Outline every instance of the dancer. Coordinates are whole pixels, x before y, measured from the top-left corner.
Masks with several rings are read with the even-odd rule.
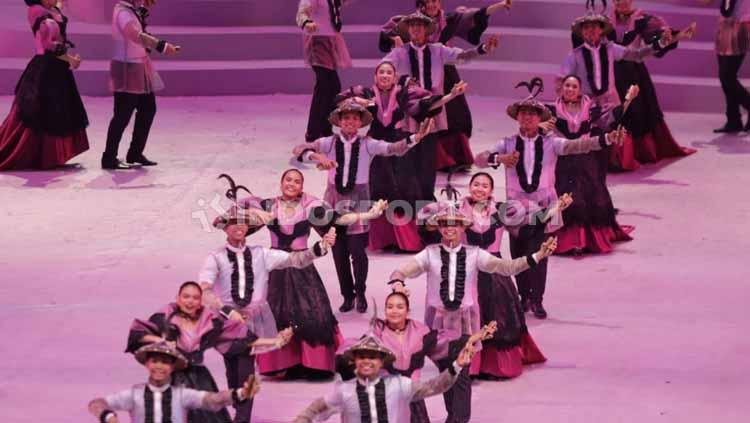
[[[371,87],[355,86],[343,92],[337,97],[337,103],[347,99],[353,99],[368,109],[374,118],[366,134],[372,138],[396,143],[411,132],[416,132],[422,120],[437,114],[443,105],[463,95],[467,86],[463,81],[458,82],[447,95],[440,97],[421,87],[412,79],[407,76],[399,77],[393,64],[382,61],[375,69],[375,84]],[[403,156],[397,157],[375,157],[371,163],[369,180],[371,197],[388,200],[390,207],[389,214],[371,222],[369,241],[370,248],[376,250],[393,246],[402,251],[419,251],[422,247],[415,222],[416,202],[430,198],[422,198],[416,166],[419,160],[415,152],[411,151]]]
[[[324,286],[313,263],[303,268],[290,268],[272,270],[269,275],[267,299],[278,328],[295,326],[295,336],[290,343],[282,349],[258,356],[258,363],[261,374],[291,378],[324,379],[333,376],[336,350],[343,341]],[[345,229],[345,225],[379,217],[387,206],[385,201],[376,202],[370,212],[339,215],[327,204],[304,191],[304,177],[298,169],[288,169],[282,174],[280,196],[261,201],[262,208],[272,214],[273,218],[266,226],[271,234],[271,245],[273,249],[291,252],[306,249],[311,228],[322,236],[334,226]]]
[[[334,413],[341,413],[341,423],[377,422],[410,423],[410,404],[445,391],[456,381],[463,368],[469,365],[474,351],[473,347],[467,343],[456,360],[435,378],[425,382],[413,382],[409,377],[389,374],[383,370],[397,358],[379,339],[371,335],[366,335],[344,352],[344,357],[353,367],[356,378],[347,382],[340,382],[335,385],[332,393],[313,402],[294,419],[294,423],[311,423],[318,420],[324,419]]]
[[[529,96],[508,106],[506,113],[519,123],[519,133],[499,140],[494,148],[477,156],[476,163],[481,167],[505,165],[506,183],[506,197],[510,207],[515,211],[512,221],[519,228],[510,234],[510,249],[512,257],[522,257],[538,250],[543,243],[547,232],[552,232],[562,226],[562,219],[555,215],[549,222],[538,218],[539,212],[547,209],[559,200],[555,187],[555,169],[558,156],[584,153],[605,148],[608,144],[621,143],[625,131],[620,130],[594,137],[584,136],[574,141],[539,133],[539,123],[551,119],[551,112],[535,98],[543,91],[543,81],[537,77],[530,82],[517,85],[526,85],[530,92]],[[542,260],[534,268],[515,276],[524,308],[530,308],[536,317],[542,319],[548,316],[542,304],[546,284],[547,260]],[[541,215],[550,216],[549,212]]]
[[[718,61],[719,77],[726,104],[726,121],[723,126],[714,130],[715,133],[734,133],[742,131],[750,131],[750,115],[747,122],[743,128],[740,106],[750,113],[750,94],[744,86],[739,81],[738,73],[750,45],[750,2],[743,0],[718,0],[720,14],[718,22],[718,29],[716,33],[715,46]],[[702,4],[711,4],[714,0],[702,0]]]
[[[489,379],[505,379],[517,377],[522,373],[524,364],[531,364],[545,362],[545,358],[528,332],[523,311],[515,284],[511,277],[496,273],[489,273],[479,270],[477,285],[478,300],[482,325],[494,322],[498,329],[490,339],[484,341],[479,356],[472,363],[470,374]],[[471,225],[465,229],[464,244],[478,247],[501,259],[500,249],[506,218],[506,208],[504,204],[496,202],[493,196],[494,180],[487,172],[477,172],[471,178],[469,184],[469,195],[461,199],[458,208],[462,214],[471,218]],[[569,206],[572,199],[566,193],[549,212],[557,213]]]
[[[623,119],[623,124],[632,137],[636,160],[641,163],[658,161],[664,158],[685,156],[697,150],[678,146],[665,122],[663,113],[659,105],[655,89],[648,70],[644,62],[624,61],[616,61],[614,65],[615,82],[620,99],[624,102],[629,86],[636,85],[640,88],[640,95],[633,99],[628,112]],[[662,57],[668,51],[677,47],[677,40],[690,38],[695,30],[695,24],[686,30],[689,34],[679,32],[670,28],[662,18],[632,7],[633,0],[614,0],[615,7],[611,17],[614,27],[611,35],[617,44],[638,48],[656,38],[666,35],[673,38],[673,42],[661,51],[656,53],[655,57]]]
[[[497,273],[510,276],[523,272],[543,260],[554,251],[556,240],[552,238],[542,244],[538,252],[512,260],[500,259],[476,246],[463,245],[462,239],[465,229],[472,224],[471,219],[455,209],[453,202],[441,202],[433,215],[427,219],[426,224],[437,229],[442,237],[441,243],[430,245],[392,273],[390,283],[395,291],[408,293],[404,280],[408,278],[415,278],[423,273],[427,274],[425,322],[430,329],[451,331],[454,339],[478,332],[480,327],[480,312],[478,302],[478,272]],[[444,394],[445,406],[448,413],[447,423],[470,422],[471,381],[468,367],[462,371],[456,384]],[[438,362],[438,369],[445,370],[443,366]]]
[[[377,156],[404,155],[412,147],[418,144],[432,130],[433,120],[429,119],[422,123],[418,132],[398,142],[387,142],[374,139],[368,136],[359,136],[358,132],[360,128],[371,123],[373,118],[370,112],[355,101],[345,101],[330,116],[330,123],[341,128],[340,134],[319,139],[311,143],[303,144],[294,148],[293,153],[301,161],[316,162],[320,168],[328,171],[327,187],[323,199],[338,212],[356,212],[366,210],[370,202],[369,183],[369,176],[372,159]],[[347,231],[332,249],[341,291],[344,301],[339,310],[344,313],[353,310],[356,298],[356,310],[363,314],[367,309],[367,301],[365,295],[369,261],[365,250],[367,246],[369,226],[367,222],[358,222],[347,227]]]
[[[472,345],[483,340],[491,338],[497,327],[496,322],[490,322],[479,332],[470,337],[464,336],[456,340],[450,341],[451,335],[449,331],[439,331],[430,329],[423,323],[409,318],[409,299],[407,295],[401,292],[392,292],[386,297],[385,306],[385,319],[380,319],[374,316],[371,324],[372,332],[383,344],[387,348],[393,352],[395,359],[390,365],[386,366],[389,372],[411,378],[413,383],[418,383],[426,357],[436,363],[441,363],[444,367],[452,363],[465,344]],[[411,423],[430,423],[426,405],[424,400],[410,402],[411,416]],[[341,372],[343,380],[347,380],[355,376],[344,359],[339,361],[344,361]]]
[[[605,38],[613,29],[613,25],[607,16],[590,8],[586,15],[578,18],[572,24],[573,35],[583,40],[582,44],[573,49],[562,64],[558,80],[558,94],[561,88],[562,78],[571,75],[576,75],[582,83],[581,91],[605,111],[620,105],[620,99],[615,81],[614,63],[620,61],[639,61],[656,54],[664,54],[674,41],[671,31],[666,31],[650,40],[650,45],[644,46],[639,44],[626,47],[610,42]],[[622,146],[611,150],[611,166],[619,170],[634,170],[639,167],[634,144],[631,139],[626,139]]]
[[[259,390],[259,382],[251,375],[238,390],[215,392],[192,389],[183,385],[173,384],[172,376],[175,371],[183,371],[188,365],[188,360],[170,342],[158,342],[140,347],[134,354],[138,362],[145,366],[149,374],[147,382],[135,385],[129,388],[105,397],[96,398],[89,403],[88,410],[102,423],[119,423],[119,419],[115,411],[128,411],[131,423],[183,422],[190,421],[190,411],[197,409],[217,411],[234,402],[242,402],[255,396]]]
[[[203,364],[205,351],[214,348],[226,357],[249,356],[251,348],[279,348],[287,342],[292,335],[291,330],[284,331],[274,338],[259,338],[240,322],[225,319],[216,312],[203,307],[202,298],[203,292],[198,283],[190,281],[180,285],[175,303],[170,303],[162,310],[154,314],[147,320],[136,319],[131,327],[126,352],[135,353],[137,358],[142,359],[138,354],[146,345],[166,342],[186,358],[184,367],[172,375],[172,383],[176,386],[183,385],[187,388],[213,392],[219,391],[210,372]],[[191,423],[226,423],[232,421],[226,409],[212,410],[190,410],[187,414],[187,421]],[[230,389],[238,389],[251,373],[243,376],[237,386],[231,386]],[[249,421],[249,415],[238,417],[234,421]],[[244,407],[245,401],[238,407]]]
[[[450,12],[445,12],[441,0],[416,0],[417,11],[432,19],[436,25],[436,29],[429,37],[429,43],[441,43],[447,46],[452,46],[454,38],[460,38],[474,45],[479,45],[481,37],[488,26],[490,16],[500,10],[510,10],[511,0],[502,1],[483,8],[469,8],[461,6]],[[450,169],[465,168],[473,164],[473,156],[469,143],[472,133],[472,120],[469,107],[465,98],[460,98],[446,105],[447,129],[440,132],[437,144],[435,168],[440,169]],[[403,14],[393,17],[384,25],[380,35],[379,47],[385,54],[410,41],[408,31],[399,31],[399,25],[404,18]],[[454,64],[445,64],[444,69],[444,77],[445,95],[461,79]]]
[[[304,59],[306,64],[310,66],[315,74],[315,84],[309,112],[309,116],[305,138],[308,143],[333,134],[332,127],[327,118],[335,108],[334,98],[342,90],[337,70],[351,67],[351,57],[341,32],[342,28],[341,8],[351,0],[300,0],[296,17],[296,22],[303,32]]]
[[[166,55],[173,55],[179,53],[180,47],[157,38],[147,32],[147,20],[149,9],[157,0],[121,0],[114,6],[112,22],[112,34],[114,42],[114,52],[110,65],[110,88],[114,94],[114,115],[110,122],[107,134],[106,148],[102,155],[101,166],[105,169],[130,169],[130,165],[153,166],[158,164],[146,158],[144,152],[150,131],[156,112],[155,92],[163,89],[164,85],[154,67],[149,55],[153,50]],[[117,158],[121,138],[135,111],[135,117],[132,138],[126,157],[127,165]]]
[[[585,154],[569,155],[558,157],[555,174],[555,184],[556,192],[571,193],[575,200],[574,204],[563,212],[564,226],[556,232],[559,244],[555,254],[574,253],[610,253],[613,249],[613,242],[628,241],[632,239],[629,234],[634,228],[630,226],[620,226],[616,219],[616,212],[606,182],[606,176],[608,164],[608,153],[607,148]],[[587,96],[581,94],[581,81],[577,76],[571,75],[563,79],[562,94],[553,105],[547,106],[553,116],[555,134],[568,139],[576,139],[588,134],[597,135],[611,128],[623,114],[623,109],[631,107],[639,92],[638,86],[631,86],[624,99],[625,106],[619,106],[606,113]]]
[[[204,301],[209,308],[219,311],[226,319],[240,321],[246,324],[250,331],[261,337],[273,338],[278,334],[276,322],[267,300],[269,274],[272,270],[293,267],[301,269],[310,265],[313,260],[326,254],[330,246],[335,243],[336,236],[333,228],[311,249],[289,252],[247,245],[245,238],[271,220],[270,214],[255,208],[244,209],[234,205],[223,215],[214,220],[214,226],[224,231],[227,237],[226,245],[211,253],[206,259],[199,275],[199,280],[204,291]],[[254,357],[247,355],[224,356],[229,388],[237,388],[248,375],[254,373],[255,368]],[[235,420],[236,423],[249,421],[253,403],[249,400],[238,408]],[[231,177],[223,175],[231,184],[226,196],[236,203],[238,190],[245,188],[235,184]],[[255,353],[266,352],[263,347],[255,348]]]
[[[455,65],[464,63],[478,56],[491,53],[497,46],[499,38],[495,36],[491,37],[476,48],[466,50],[448,47],[442,44],[430,42],[429,36],[436,32],[437,26],[431,18],[421,13],[417,12],[401,19],[398,25],[399,33],[408,34],[409,43],[393,49],[382,60],[393,63],[398,73],[404,75],[409,75],[417,80],[421,86],[437,95],[442,95],[445,91],[444,73],[446,65]],[[442,111],[436,117],[436,133],[429,136],[418,148],[416,153],[420,158],[418,162],[417,172],[420,177],[421,197],[434,200],[434,193],[436,174],[436,159],[438,139],[441,133],[449,129],[446,113]],[[469,149],[464,154],[471,154]]]
[[[88,119],[72,71],[78,68],[81,62],[81,56],[68,52],[74,46],[67,38],[67,27],[68,19],[56,6],[57,0],[24,0],[28,7],[28,22],[34,35],[35,55],[28,64],[16,86],[14,100],[8,115],[0,127],[0,170],[29,169],[49,169],[63,165],[72,158],[88,150],[89,146],[86,130]]]

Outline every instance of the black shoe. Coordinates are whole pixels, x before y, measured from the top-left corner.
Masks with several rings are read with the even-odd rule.
[[[366,298],[364,295],[358,295],[356,298],[356,308],[357,312],[361,313],[365,313],[367,310],[368,306]]]
[[[535,317],[539,319],[546,319],[548,315],[541,302],[535,302],[531,304],[531,309]]]
[[[129,165],[124,163],[118,159],[113,160],[115,161],[106,161],[102,160],[101,165],[102,169],[115,170],[125,170],[130,169],[133,167]]]
[[[340,306],[339,311],[343,313],[344,312],[348,312],[354,309],[354,298],[345,298],[343,304]]]
[[[723,127],[714,129],[713,132],[716,133],[735,133],[739,132],[743,130],[741,123],[739,124],[732,124],[727,123]],[[750,121],[748,123],[750,126]],[[744,127],[747,128],[748,126]]]
[[[126,160],[128,164],[139,164],[143,166],[154,166],[158,164],[157,162],[152,161],[148,159],[143,155],[141,155],[137,157],[132,157],[128,156]]]
[[[521,301],[522,309],[524,313],[529,312],[531,309],[531,303],[529,299],[522,299]]]

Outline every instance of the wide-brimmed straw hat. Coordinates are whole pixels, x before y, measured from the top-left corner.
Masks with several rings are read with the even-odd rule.
[[[535,98],[544,91],[542,90],[544,85],[542,79],[538,77],[534,77],[530,82],[521,82],[516,85],[516,88],[524,86],[529,90],[529,95],[525,98],[509,105],[506,110],[507,113],[512,119],[517,120],[518,113],[521,109],[528,108],[536,110],[539,114],[542,121],[548,121],[552,116],[550,110],[545,106],[546,105]]]
[[[348,362],[353,362],[357,352],[374,352],[379,354],[382,358],[384,363],[384,367],[393,363],[396,358],[392,351],[388,348],[375,336],[371,334],[368,334],[363,336],[354,344],[349,347],[342,353],[342,357]]]
[[[139,348],[134,354],[137,361],[141,364],[145,365],[150,354],[159,354],[169,356],[174,359],[174,370],[176,371],[181,370],[186,368],[188,364],[188,360],[170,343],[162,341],[146,345]]]
[[[582,38],[582,28],[585,23],[597,23],[603,28],[602,35],[606,36],[608,34],[614,29],[613,25],[606,13],[607,6],[605,1],[602,1],[602,7],[601,11],[595,11],[595,0],[586,0],[586,6],[587,10],[586,14],[575,19],[571,25],[571,31],[578,36]]]
[[[333,125],[339,127],[342,116],[346,113],[359,113],[362,124],[362,127],[369,125],[372,122],[373,118],[372,114],[363,106],[352,100],[348,100],[341,103],[329,116],[329,122]]]
[[[424,24],[426,28],[426,35],[428,36],[434,33],[437,29],[437,25],[435,20],[424,14],[420,12],[416,12],[409,15],[404,16],[399,22],[397,26],[397,32],[408,39],[409,35],[408,31],[410,23],[415,22],[420,22]]]

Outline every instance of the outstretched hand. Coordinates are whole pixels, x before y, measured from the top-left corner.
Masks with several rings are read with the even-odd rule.
[[[467,91],[468,85],[465,81],[462,80],[453,85],[450,95],[455,98],[456,97],[462,95]]]
[[[244,383],[242,389],[241,387],[242,392],[241,396],[246,399],[252,398],[259,392],[260,388],[260,382],[254,374],[250,374]]]
[[[557,237],[550,237],[544,242],[542,244],[538,252],[537,251],[537,256],[538,262],[545,258],[551,255],[556,250],[557,246]]]
[[[460,367],[464,368],[470,365],[474,354],[475,350],[472,344],[467,343],[461,351],[458,356],[456,362]]]
[[[484,44],[484,49],[487,54],[491,53],[498,45],[500,36],[498,35],[492,35]]]
[[[376,201],[372,206],[369,211],[369,213],[376,217],[380,217],[383,213],[388,207],[388,201],[386,200],[381,200],[383,199]]]
[[[335,245],[336,239],[336,231],[335,227],[331,227],[325,235],[323,235],[321,242],[323,249],[327,249]]]
[[[334,160],[329,159],[326,157],[321,157],[323,158],[319,158],[318,163],[316,166],[318,170],[329,170],[337,168],[338,166],[337,162]]]

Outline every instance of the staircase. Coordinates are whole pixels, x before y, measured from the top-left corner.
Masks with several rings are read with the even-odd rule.
[[[303,63],[300,31],[294,24],[297,0],[269,2],[256,0],[160,0],[152,12],[150,32],[182,46],[181,54],[173,57],[154,56],[157,68],[168,86],[161,95],[186,96],[289,93],[306,94],[312,91],[313,74]],[[550,88],[562,60],[570,50],[570,22],[584,12],[583,1],[557,0],[518,0],[511,13],[499,12],[491,17],[488,34],[501,34],[501,45],[494,53],[460,67],[461,76],[470,84],[470,94],[510,97],[519,95],[513,88],[515,82],[534,76],[542,76]],[[685,7],[673,1],[639,2],[639,6],[666,19],[673,27],[681,28],[695,20],[698,24],[698,35],[663,58],[648,61],[663,107],[668,110],[703,112],[721,110],[724,102],[717,77],[717,66],[713,48],[713,39],[718,12],[713,8]],[[113,0],[69,0],[68,12],[71,16],[69,33],[84,61],[76,74],[80,90],[85,95],[109,95],[107,84],[111,42],[109,16]],[[376,46],[380,25],[393,15],[413,11],[413,0],[359,0],[344,9],[344,33],[354,61],[354,67],[340,72],[344,86],[370,83],[374,66],[383,55]],[[1,0],[0,7],[2,28],[0,34],[0,94],[11,94],[17,80],[33,52],[31,35],[25,20],[25,7],[20,0]],[[473,0],[443,0],[448,9],[461,5],[479,7],[490,2]]]

